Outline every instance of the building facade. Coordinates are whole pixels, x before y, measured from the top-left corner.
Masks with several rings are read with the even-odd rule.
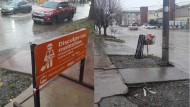
[[[173,11],[170,13],[170,26],[177,26],[181,27],[185,28],[183,27],[189,28],[190,12],[190,4],[186,4],[188,5],[179,6],[175,6],[175,12],[176,13],[172,13]],[[148,21],[153,20],[157,21],[162,24],[163,14],[162,9],[154,11],[149,11],[148,14]],[[174,15],[176,16],[171,16]]]
[[[148,13],[148,7],[140,7],[140,24],[142,25],[148,23],[148,19],[147,21],[148,17],[147,15]]]
[[[128,11],[124,11],[122,17],[122,26],[128,26],[132,24],[133,23],[138,23],[139,21],[137,20],[139,20],[138,16],[140,13],[140,11],[134,10],[130,10]]]
[[[184,5],[182,6],[176,7],[175,12],[175,20],[178,21],[187,21],[190,17],[190,4],[186,4],[188,5]]]
[[[169,16],[169,20],[172,21],[174,20],[175,16],[175,0],[169,0],[169,12],[170,10]]]
[[[158,9],[160,10],[153,11],[149,11],[148,14],[148,22],[151,20],[158,21],[158,23],[162,23],[163,15],[162,9]]]

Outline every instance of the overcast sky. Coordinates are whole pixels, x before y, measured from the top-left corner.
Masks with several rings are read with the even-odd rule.
[[[155,10],[161,8],[162,8],[163,2],[163,0],[120,0],[121,2],[121,4],[124,10],[138,10],[140,9],[136,7],[146,6],[150,6],[149,9],[150,10]],[[179,5],[187,4],[190,3],[190,0],[176,0],[176,4]]]

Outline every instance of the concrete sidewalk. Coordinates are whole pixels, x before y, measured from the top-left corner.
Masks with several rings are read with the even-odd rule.
[[[101,39],[95,39],[95,47],[94,51],[95,55],[94,66],[95,67],[94,74],[94,78],[95,82],[94,87],[95,85],[94,99],[94,103],[98,105],[95,106],[99,105],[104,98],[111,97],[116,95],[125,94],[128,92],[128,88],[127,87],[122,80],[121,76],[120,76],[118,71],[116,69],[115,71],[115,66],[111,64],[111,63],[107,55],[106,56],[102,47],[102,43]]]
[[[93,102],[94,94],[93,90],[92,90],[81,85],[71,81],[63,78],[64,77],[57,77],[48,84],[41,89],[40,92],[40,97],[41,107],[93,107]],[[13,102],[16,102],[21,104],[21,106],[26,107],[34,107],[34,100],[33,96],[31,97],[33,90],[32,92],[32,87],[30,87],[10,103],[4,107],[13,107]]]

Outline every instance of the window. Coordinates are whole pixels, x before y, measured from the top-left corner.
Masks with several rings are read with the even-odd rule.
[[[54,2],[45,2],[41,7],[49,8],[56,9],[58,5],[58,3]]]
[[[19,6],[26,5],[28,3],[25,1],[23,1],[18,4]]]
[[[61,4],[61,8],[62,6],[63,8],[68,6],[69,4],[66,2],[62,2]]]

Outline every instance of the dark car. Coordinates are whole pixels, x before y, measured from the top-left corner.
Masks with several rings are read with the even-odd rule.
[[[9,3],[6,5],[2,6],[1,13],[4,14],[9,14],[24,13],[30,13],[32,10],[32,5],[27,2],[27,1],[24,0],[16,1],[16,0]]]
[[[65,19],[72,20],[73,17],[76,12],[76,7],[71,5],[67,2],[62,1],[58,0],[52,0],[47,1],[42,5],[41,6],[34,9],[32,14],[32,18],[34,22],[35,23],[39,23],[37,22],[44,23],[50,23],[55,24],[60,21]]]

